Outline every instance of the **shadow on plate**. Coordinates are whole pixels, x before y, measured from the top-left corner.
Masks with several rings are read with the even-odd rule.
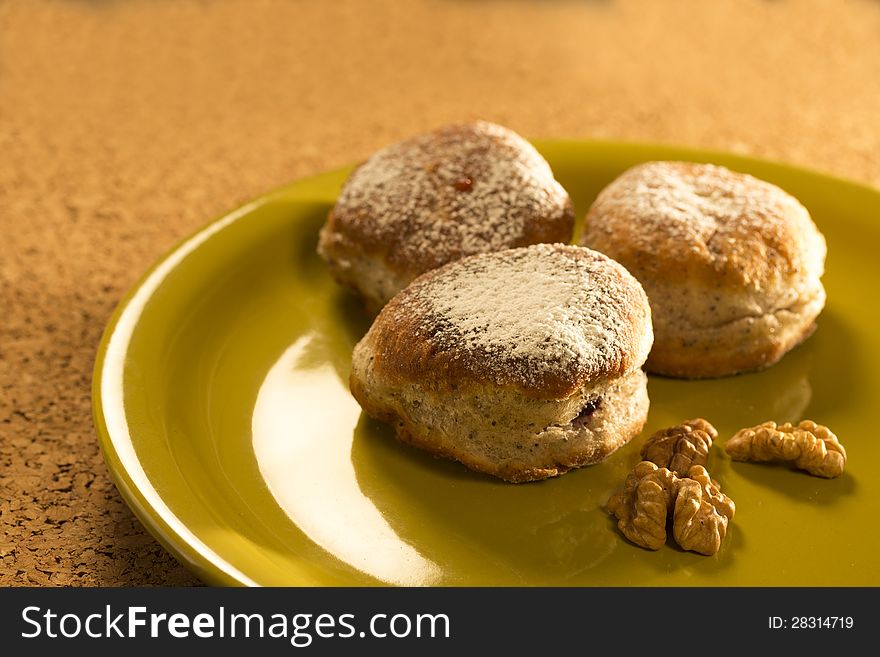
[[[863,387],[867,374],[855,355],[858,351],[855,338],[840,316],[831,310],[821,316],[819,328],[811,338],[788,354],[778,363],[763,371],[730,377],[692,381],[674,379],[652,375],[649,380],[649,392],[652,404],[649,428],[657,428],[677,423],[687,418],[699,416],[709,420],[718,428],[720,444],[740,429],[770,420],[778,422],[796,422],[808,418],[821,423],[828,414],[845,414],[847,410],[865,404],[858,391]],[[841,345],[849,345],[848,349],[841,349]]]
[[[590,466],[558,478],[530,484],[511,485],[471,471],[454,462],[438,459],[396,441],[391,427],[362,416],[354,435],[352,458],[360,487],[403,538],[435,560],[441,560],[451,542],[458,542],[461,552],[479,553],[484,562],[497,564],[496,576],[526,584],[589,584],[597,577],[606,582],[615,572],[619,581],[626,581],[632,568],[659,573],[716,571],[731,567],[746,538],[735,521],[720,553],[708,558],[678,549],[671,540],[667,548],[651,554],[626,542],[602,507],[639,458],[639,448],[650,431],[699,415],[714,421],[722,435],[710,461],[710,471],[726,491],[732,472],[773,487],[794,498],[828,503],[855,490],[855,481],[847,475],[835,482],[819,481],[806,475],[754,464],[732,464],[720,451],[724,441],[737,429],[771,419],[793,422],[811,415],[821,422],[821,409],[846,407],[853,402],[849,392],[834,381],[855,381],[864,376],[856,360],[841,354],[838,345],[853,341],[842,321],[833,313],[828,313],[816,335],[773,367],[754,374],[703,381],[685,381],[652,377],[649,388],[652,400],[651,417],[644,433],[601,464]],[[449,562],[446,566],[453,572],[458,565]],[[437,540],[445,546],[438,554]]]
[[[293,248],[292,261],[297,279],[309,284],[325,279],[329,276],[326,265],[317,253],[318,234],[326,219],[331,206],[325,203],[317,203],[307,211],[301,206],[296,206],[302,218],[296,221]]]
[[[731,462],[731,468],[740,477],[784,495],[789,499],[809,504],[828,505],[836,503],[840,498],[854,494],[858,487],[856,479],[846,472],[835,479],[824,479],[790,467],[786,464],[768,463]]]
[[[475,571],[481,567],[487,582],[534,584],[543,581],[561,582],[595,567],[613,551],[616,542],[605,526],[605,513],[599,507],[603,495],[594,477],[584,470],[556,479],[529,484],[513,485],[469,470],[455,462],[439,458],[398,442],[389,426],[369,419],[362,415],[354,436],[352,457],[361,490],[368,496],[402,538],[436,561],[444,562],[452,577],[471,579],[475,572],[466,572],[469,555],[480,556],[470,561]],[[461,562],[449,561],[449,554],[462,554]]]
[[[640,584],[631,574],[648,569],[656,574],[731,568],[744,537],[732,531],[718,556],[708,557],[676,549],[671,539],[667,547],[654,553],[630,544],[617,530],[615,522],[604,509],[604,503],[625,478],[630,459],[616,458],[569,473],[562,477],[529,484],[510,484],[470,471],[454,462],[436,458],[397,442],[390,427],[361,416],[352,447],[352,458],[362,492],[368,496],[402,539],[410,543],[426,556],[443,565],[450,577],[464,579],[483,578],[483,583],[537,585]],[[455,555],[480,555],[472,561]]]

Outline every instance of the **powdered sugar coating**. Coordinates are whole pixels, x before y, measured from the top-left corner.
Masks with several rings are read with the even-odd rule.
[[[367,250],[379,253],[395,268],[416,274],[468,255],[539,242],[571,238],[571,201],[542,156],[526,141],[507,128],[481,121],[449,126],[393,144],[375,153],[349,177],[340,194],[331,219],[331,228]]]
[[[471,379],[514,385],[532,393],[561,397],[590,380],[630,372],[644,364],[653,340],[647,297],[638,282],[620,265],[599,253],[582,247],[543,244],[468,257],[424,275],[399,294],[381,312],[370,332],[388,333],[376,341],[385,345],[382,365],[415,376],[441,377],[450,381],[463,372]]]
[[[625,264],[634,274],[663,269],[666,276],[691,277],[698,264],[716,280],[726,280],[755,289],[765,286],[783,284],[790,275],[820,276],[825,247],[824,241],[804,207],[793,197],[778,187],[749,175],[735,172],[717,165],[682,162],[650,162],[629,169],[600,193],[590,210],[580,243],[608,253]],[[680,266],[665,271],[669,262],[678,262]]]

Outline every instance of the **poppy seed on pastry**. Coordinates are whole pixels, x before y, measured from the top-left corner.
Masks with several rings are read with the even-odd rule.
[[[541,480],[603,459],[641,431],[648,412],[647,379],[641,368],[653,342],[648,299],[638,282],[619,264],[590,249],[559,244],[542,244],[467,257],[420,276],[387,304],[354,350],[350,382],[352,393],[369,416],[392,423],[400,440],[511,482]]]

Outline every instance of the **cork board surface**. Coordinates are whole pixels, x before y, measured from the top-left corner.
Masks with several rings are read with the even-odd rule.
[[[709,147],[781,159],[880,186],[880,1],[866,0],[832,3],[816,0],[673,0],[663,3],[632,0],[214,0],[0,0],[0,535],[0,585],[192,585],[198,582],[146,533],[118,496],[100,456],[91,419],[90,382],[95,351],[108,316],[125,291],[154,260],[183,237],[219,214],[290,180],[358,160],[386,142],[451,121],[485,117],[530,136],[627,139]]]

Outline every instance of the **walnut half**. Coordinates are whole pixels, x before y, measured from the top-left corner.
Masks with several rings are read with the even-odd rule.
[[[659,550],[666,542],[666,533],[667,517],[672,509],[677,488],[677,477],[666,468],[658,468],[655,464],[648,461],[641,461],[627,477],[623,491],[612,496],[606,506],[609,512],[618,519],[618,527],[625,537],[639,546],[653,550]]]
[[[719,549],[735,510],[732,500],[721,493],[719,485],[710,478],[703,466],[692,466],[686,478],[679,478],[672,472],[649,461],[641,461],[627,477],[623,491],[612,496],[606,506],[609,512],[617,518],[620,531],[633,543],[652,550],[660,549],[666,542],[668,520],[672,519],[673,537],[683,549],[711,555]]]
[[[688,473],[688,477],[679,480],[679,487],[675,502],[673,521],[673,538],[684,549],[706,555],[713,555],[718,551],[726,533],[729,522],[735,514],[735,505],[732,500],[721,492],[719,484],[710,478],[707,471],[701,466],[693,466]]]
[[[693,465],[707,466],[709,450],[718,434],[714,426],[704,419],[696,418],[668,428],[655,432],[642,447],[641,454],[642,459],[653,462],[659,466],[667,468],[680,477],[685,477]]]
[[[775,422],[766,422],[757,426],[740,430],[726,442],[725,449],[732,459],[740,461],[778,461],[791,462],[796,467],[817,476],[832,478],[842,475],[846,462],[846,451],[835,435],[826,427],[805,419],[796,426],[789,423],[777,426]]]

